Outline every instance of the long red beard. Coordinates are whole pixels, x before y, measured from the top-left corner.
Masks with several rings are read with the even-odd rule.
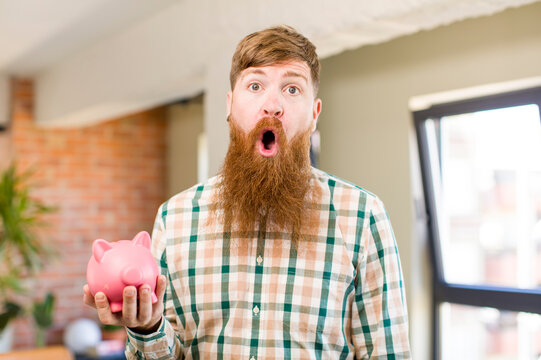
[[[263,118],[249,134],[245,134],[236,124],[234,119],[230,117],[230,144],[221,173],[222,177],[218,187],[216,207],[221,210],[226,231],[236,232],[239,238],[248,238],[259,228],[274,231],[283,231],[291,233],[294,243],[299,239],[303,221],[309,219],[310,207],[308,203],[310,192],[310,178],[311,174],[309,153],[310,143],[310,129],[303,133],[297,135],[288,142],[280,120],[273,118]],[[264,157],[259,154],[258,149],[261,134],[264,129],[272,129],[276,135],[278,153],[273,157]]]

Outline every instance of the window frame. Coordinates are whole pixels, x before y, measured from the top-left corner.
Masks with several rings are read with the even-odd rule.
[[[426,224],[430,255],[430,262],[433,270],[432,285],[432,359],[441,359],[440,328],[440,305],[445,302],[449,303],[482,307],[490,307],[502,310],[533,313],[541,314],[541,287],[533,289],[527,289],[486,285],[469,285],[457,283],[450,283],[445,281],[440,242],[438,222],[438,210],[436,205],[432,173],[430,162],[429,148],[425,122],[429,120],[438,120],[445,116],[456,115],[480,111],[532,104],[537,104],[541,118],[541,86],[526,89],[473,98],[441,104],[436,104],[426,109],[412,112],[417,139],[426,214]]]

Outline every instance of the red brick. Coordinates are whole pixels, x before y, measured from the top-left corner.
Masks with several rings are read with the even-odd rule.
[[[32,81],[27,79],[16,79],[11,82],[12,130],[9,134],[17,163],[21,169],[32,167],[36,170],[34,181],[42,185],[32,194],[46,203],[57,207],[58,211],[46,218],[51,224],[42,234],[49,244],[56,246],[59,256],[51,262],[34,283],[33,296],[42,296],[49,290],[54,292],[57,298],[54,317],[55,323],[46,336],[50,343],[61,343],[63,329],[70,322],[81,317],[96,318],[95,311],[82,303],[82,287],[86,281],[86,265],[91,255],[91,244],[97,237],[112,241],[131,238],[140,230],[151,231],[156,209],[165,199],[166,111],[160,108],[107,121],[98,125],[74,129],[40,128],[35,125],[33,117],[34,98]],[[28,318],[16,321],[16,348],[26,348],[34,345],[34,331],[32,321]]]

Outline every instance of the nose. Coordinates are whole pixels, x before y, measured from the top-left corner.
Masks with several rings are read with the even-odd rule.
[[[138,285],[142,282],[143,278],[143,274],[141,270],[136,267],[130,266],[125,268],[124,268],[121,274],[121,281],[126,285]]]
[[[280,97],[272,94],[269,94],[266,98],[264,103],[262,109],[265,115],[266,116],[270,116],[278,118],[282,116],[283,112],[283,106]]]

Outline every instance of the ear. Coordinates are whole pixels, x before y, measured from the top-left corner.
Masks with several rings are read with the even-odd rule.
[[[229,118],[231,113],[232,103],[232,92],[231,90],[227,92],[227,118]]]
[[[149,234],[145,231],[141,231],[134,237],[132,241],[135,245],[142,246],[148,249],[150,249],[151,245],[151,240]]]
[[[92,249],[95,260],[100,264],[104,255],[107,251],[112,249],[112,248],[111,244],[106,241],[102,239],[98,239],[94,241]]]
[[[315,131],[315,130],[317,126],[317,121],[322,108],[322,103],[321,99],[317,98],[314,101],[312,117],[312,122],[311,126],[312,128],[312,132]]]

